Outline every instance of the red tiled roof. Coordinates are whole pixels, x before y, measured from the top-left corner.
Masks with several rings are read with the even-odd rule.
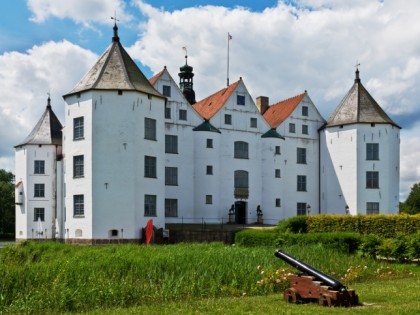
[[[240,80],[202,100],[194,104],[193,107],[204,119],[208,120],[214,116],[224,105],[229,98],[235,90],[239,84]]]
[[[304,97],[306,92],[301,94],[279,102],[270,106],[263,115],[263,116],[272,128],[277,128],[284,120],[288,118]]]
[[[160,77],[163,73],[166,68],[166,65],[165,68],[156,74],[151,78],[150,77],[149,81],[153,86],[156,82]]]

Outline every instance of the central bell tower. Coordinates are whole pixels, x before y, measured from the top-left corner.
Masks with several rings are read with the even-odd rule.
[[[185,65],[181,67],[180,68],[180,73],[178,74],[180,78],[180,82],[179,83],[180,89],[185,97],[191,105],[195,104],[196,103],[195,96],[195,92],[193,89],[193,79],[194,75],[193,71],[193,67],[189,66],[187,62],[188,57],[186,52],[185,57]]]

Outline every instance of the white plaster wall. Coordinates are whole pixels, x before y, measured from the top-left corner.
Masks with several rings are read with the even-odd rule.
[[[357,130],[354,125],[344,125],[342,129],[340,126],[327,128],[323,130],[322,152],[321,173],[321,178],[325,179],[321,191],[321,197],[323,208],[321,213],[333,213],[344,214],[346,205],[348,206],[351,214],[356,214],[358,209],[357,200],[357,188],[359,177],[357,165]]]
[[[358,172],[359,176],[358,189],[358,213],[366,214],[366,202],[379,202],[379,207],[380,213],[398,213],[399,201],[399,128],[386,124],[364,124],[358,126],[358,158],[359,168]],[[379,171],[379,189],[366,189],[366,171]],[[375,161],[366,161],[366,143],[379,143],[379,160]]]
[[[25,145],[16,149],[16,170],[15,174],[16,182],[22,181],[24,194],[23,205],[16,205],[16,239],[27,239],[38,238],[35,232],[37,229],[37,221],[34,221],[34,208],[44,208],[45,212],[44,221],[42,222],[44,234],[42,238],[46,238],[50,239],[54,236],[52,234],[54,218],[53,212],[55,208],[55,201],[54,197],[56,178],[55,168],[56,150],[55,145]],[[34,174],[34,160],[45,160],[45,174]],[[34,197],[34,184],[45,184],[45,197]]]
[[[261,202],[261,206],[263,213],[263,220],[264,224],[277,224],[278,221],[285,218],[284,206],[285,196],[284,194],[285,184],[284,178],[285,174],[285,170],[283,156],[286,149],[285,140],[278,138],[261,138],[262,154],[261,153],[262,163],[262,183]],[[275,170],[280,168],[280,178],[275,178]],[[280,154],[275,154],[275,147],[280,145]],[[280,207],[276,207],[276,198],[280,198]]]
[[[72,95],[65,98],[65,134],[63,138],[65,152],[64,153],[64,159],[65,205],[66,217],[65,230],[66,228],[65,238],[76,238],[75,231],[81,229],[82,233],[81,239],[92,239],[93,235],[92,226],[93,222],[92,207],[93,202],[92,197],[92,153],[92,123],[93,125],[92,113],[94,105],[99,106],[98,102],[94,104],[91,91],[80,93],[80,97],[77,95]],[[80,178],[73,178],[73,156],[84,155],[84,177]],[[84,217],[74,217],[73,212],[73,195],[84,194]],[[84,139],[77,140],[73,140],[73,119],[84,116]]]

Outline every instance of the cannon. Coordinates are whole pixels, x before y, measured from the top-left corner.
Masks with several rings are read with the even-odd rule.
[[[290,288],[286,289],[283,294],[285,301],[292,303],[300,303],[317,302],[321,305],[326,306],[344,306],[346,307],[358,305],[358,297],[354,290],[348,289],[338,280],[318,270],[281,250],[275,250],[275,256],[302,272],[299,274],[289,274],[288,277],[290,284]]]

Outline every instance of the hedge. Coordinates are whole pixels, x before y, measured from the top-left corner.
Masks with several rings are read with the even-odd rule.
[[[364,235],[375,234],[385,238],[392,238],[401,235],[407,235],[414,234],[420,230],[420,214],[412,215],[403,214],[393,215],[359,215],[355,216],[343,215],[325,215],[298,216],[279,222],[278,227],[280,232],[305,233],[336,232],[352,232]]]
[[[235,244],[239,245],[248,246],[271,246],[275,247],[277,244],[277,233],[276,229],[245,229],[247,230],[242,230],[235,233]]]

